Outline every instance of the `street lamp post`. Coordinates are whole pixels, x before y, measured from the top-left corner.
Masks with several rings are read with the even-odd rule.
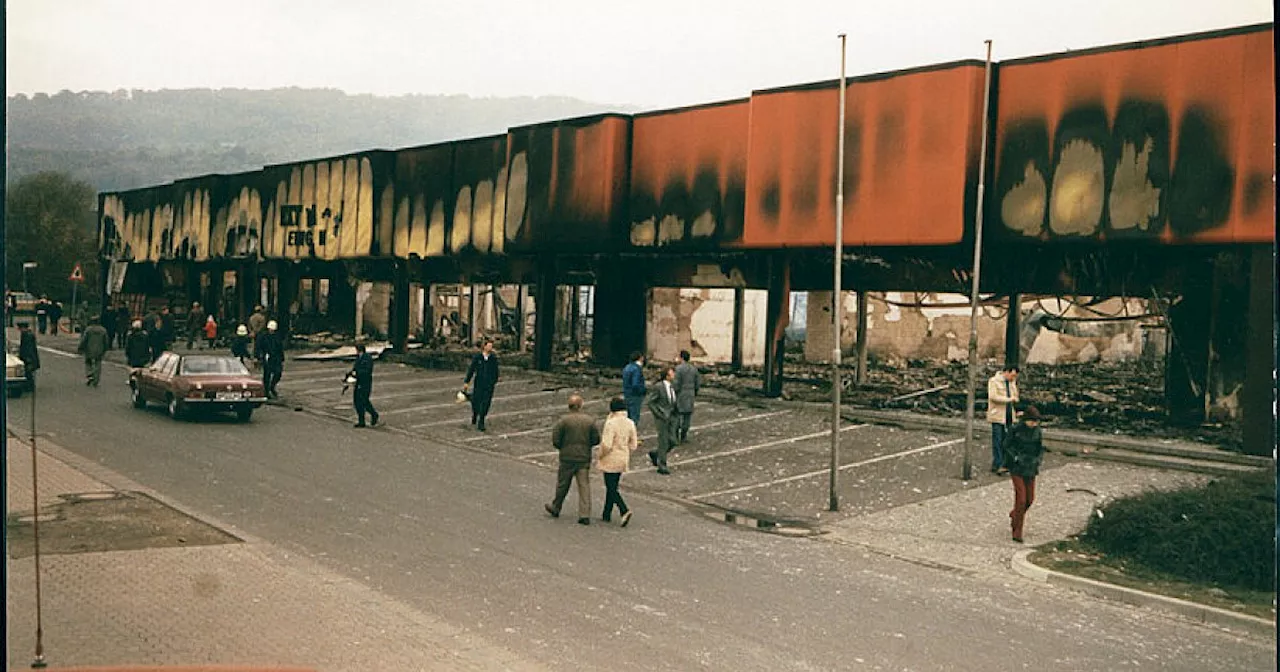
[[[842,377],[840,369],[841,359],[841,332],[843,237],[844,199],[844,151],[846,92],[846,34],[840,33],[839,37],[841,45],[840,53],[839,106],[836,201],[835,233],[833,251],[834,277],[832,307],[833,349],[832,364],[832,414],[829,492],[829,510],[834,512],[839,510],[837,487],[839,464]]]
[[[974,252],[972,275],[970,331],[968,350],[968,379],[962,480],[967,481],[972,479],[972,452],[978,360],[977,337],[977,317],[979,309],[979,285],[981,265],[985,179],[991,79],[991,63],[992,41],[986,40],[987,55],[986,59],[981,142],[975,219]]]

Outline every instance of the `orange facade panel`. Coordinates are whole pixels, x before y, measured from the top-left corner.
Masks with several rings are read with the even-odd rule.
[[[691,247],[733,243],[742,239],[747,167],[747,145],[750,105],[746,99],[726,103],[635,117],[631,155],[630,198],[630,244],[637,247],[668,246]]]
[[[997,177],[989,201],[996,236],[1012,239],[1145,239],[1164,242],[1268,242],[1274,240],[1274,141],[1275,107],[1273,29],[1263,26],[1205,36],[1151,43],[1000,65],[998,90]]]
[[[845,246],[943,245],[961,242],[973,213],[981,128],[983,64],[966,62],[849,81],[846,98],[845,148]],[[834,243],[838,108],[838,82],[808,87],[757,93],[751,98],[745,232],[740,245],[751,248],[828,246]]]

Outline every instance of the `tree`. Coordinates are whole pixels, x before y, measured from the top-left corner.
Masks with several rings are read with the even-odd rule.
[[[80,264],[86,281],[81,284],[78,296],[86,300],[97,293],[96,193],[91,186],[64,173],[42,172],[21,179],[7,190],[5,205],[6,228],[5,235],[5,254],[7,262],[6,286],[11,289],[21,289],[23,281],[23,261],[35,261],[39,267],[27,272],[27,282],[31,292],[37,295],[47,294],[51,299],[69,302],[71,295],[70,276],[75,265]]]

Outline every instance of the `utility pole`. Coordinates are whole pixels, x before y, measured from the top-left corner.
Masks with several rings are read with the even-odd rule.
[[[990,103],[992,40],[986,40],[986,57],[980,154],[975,222],[971,299],[970,334],[968,350],[968,375],[964,451],[962,479],[967,481],[972,479],[972,452],[978,360],[977,337],[977,324],[983,232],[983,218],[985,183],[985,171],[987,155],[989,107]]]
[[[846,34],[842,33],[838,36],[840,41],[839,118],[837,133],[838,142],[835,229],[833,252],[834,280],[832,299],[833,354],[832,359],[832,408],[829,499],[829,511],[839,511],[837,487],[839,464],[839,441],[841,414],[841,332],[843,237],[844,201],[844,171],[846,87]]]

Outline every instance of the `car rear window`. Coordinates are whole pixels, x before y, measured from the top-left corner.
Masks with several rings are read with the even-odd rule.
[[[226,357],[198,356],[191,356],[183,358],[181,365],[181,375],[248,375],[248,371],[238,359]]]

